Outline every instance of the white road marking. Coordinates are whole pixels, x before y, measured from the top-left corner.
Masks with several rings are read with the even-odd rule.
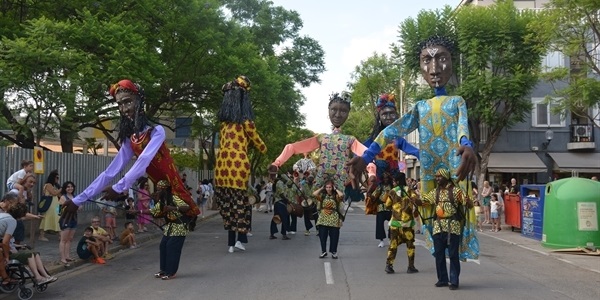
[[[326,279],[326,283],[329,284],[334,284],[334,281],[331,266],[330,262],[324,262],[324,267]]]

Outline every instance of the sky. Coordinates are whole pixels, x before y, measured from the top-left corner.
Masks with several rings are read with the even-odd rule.
[[[347,90],[347,84],[351,79],[351,74],[354,68],[376,52],[390,55],[389,45],[398,42],[398,31],[400,23],[408,17],[415,18],[421,10],[434,10],[449,5],[455,8],[461,0],[430,0],[426,1],[386,0],[354,1],[328,0],[271,0],[275,6],[281,6],[289,10],[297,11],[303,21],[304,26],[300,33],[311,37],[319,42],[325,53],[325,63],[326,71],[320,75],[321,83],[302,89],[306,101],[301,110],[306,119],[306,128],[317,133],[328,133],[332,130],[326,107],[330,93]]]

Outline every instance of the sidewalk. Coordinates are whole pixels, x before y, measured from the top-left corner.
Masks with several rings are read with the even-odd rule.
[[[76,260],[71,262],[69,267],[65,267],[60,261],[59,248],[59,234],[52,234],[46,233],[46,237],[50,241],[41,241],[37,240],[40,232],[36,232],[36,241],[32,241],[29,237],[29,231],[26,232],[27,236],[26,241],[27,245],[32,246],[35,251],[39,252],[44,263],[49,273],[55,275],[66,270],[71,269],[86,263],[90,263],[89,260],[80,260],[76,252],[76,247],[79,240],[83,235],[83,232],[86,227],[90,226],[89,222],[79,222],[71,246],[71,258]],[[148,232],[136,233],[136,238],[139,246],[151,240],[161,238],[163,233],[157,226],[149,223]],[[198,218],[196,230],[202,227],[202,222],[219,215],[219,210],[205,210],[204,218],[200,217]],[[109,249],[109,253],[118,257],[120,251],[125,251],[129,250],[119,244],[119,240],[115,240]],[[117,237],[123,229],[123,225],[126,221],[124,216],[118,216],[116,221],[117,225],[116,231]]]

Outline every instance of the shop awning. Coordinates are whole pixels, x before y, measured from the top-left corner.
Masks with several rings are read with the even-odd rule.
[[[488,162],[488,172],[497,173],[534,173],[547,171],[547,168],[535,153],[528,152],[526,153],[491,153]]]
[[[600,173],[600,153],[578,153],[567,152],[563,153],[549,153],[558,168],[560,172],[571,172],[575,171],[581,173]]]

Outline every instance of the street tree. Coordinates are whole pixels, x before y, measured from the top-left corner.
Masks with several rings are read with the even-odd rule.
[[[548,70],[542,74],[542,78],[552,83],[555,87],[555,95],[546,99],[553,104],[554,113],[564,114],[564,112],[569,111],[581,118],[585,119],[596,127],[600,127],[600,109],[594,111],[592,108],[600,108],[600,44],[600,2],[593,0],[551,0],[545,7],[538,18],[531,24],[536,34],[531,37],[543,44],[548,42],[550,51],[560,53],[569,59],[569,65]]]

